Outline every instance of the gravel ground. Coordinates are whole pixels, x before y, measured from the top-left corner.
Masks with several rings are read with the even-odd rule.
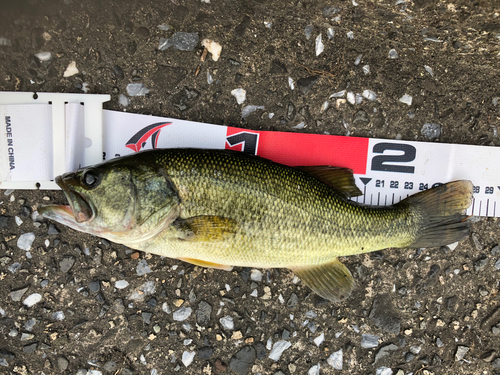
[[[39,204],[66,202],[61,192],[45,191],[0,192],[0,373],[31,374],[263,374],[500,374],[500,302],[498,297],[500,268],[500,220],[475,219],[472,235],[454,247],[385,251],[343,259],[359,283],[349,299],[338,305],[313,296],[289,271],[240,269],[229,272],[207,269],[142,253],[44,221],[33,220],[32,214]],[[113,98],[104,108],[264,130],[295,131],[424,141],[437,136],[424,130],[425,123],[439,124],[438,142],[499,146],[500,8],[497,0],[415,1],[291,1],[193,0],[131,1],[19,0],[0,3],[0,91],[29,91],[111,93]],[[355,94],[371,90],[377,98],[353,104],[329,96],[344,89]],[[203,62],[201,41],[208,37],[223,46],[220,60],[209,54]],[[239,88],[246,90],[246,101],[240,105],[231,92]],[[242,119],[242,108],[248,105],[263,106]],[[64,73],[74,60],[78,73],[64,78]]]

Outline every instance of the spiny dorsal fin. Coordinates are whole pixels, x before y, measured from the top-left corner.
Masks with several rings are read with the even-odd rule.
[[[348,198],[362,195],[362,193],[356,185],[353,174],[352,169],[328,166],[300,166],[296,168],[320,180],[343,194]]]
[[[308,267],[292,268],[293,272],[302,280],[304,284],[311,288],[314,292],[324,298],[334,302],[338,302],[347,297],[354,287],[355,283],[351,273],[337,258],[333,262],[325,264]]]
[[[202,241],[207,242],[220,241],[225,239],[236,232],[238,224],[234,219],[227,218],[216,216],[204,215],[202,216],[197,216],[184,219],[177,219],[173,224],[179,231],[179,239],[191,241]]]

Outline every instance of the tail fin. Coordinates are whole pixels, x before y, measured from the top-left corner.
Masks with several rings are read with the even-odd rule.
[[[397,205],[408,205],[413,214],[420,218],[422,225],[419,230],[418,237],[409,247],[433,247],[446,245],[460,240],[469,234],[470,228],[470,222],[467,221],[467,216],[462,213],[472,204],[473,186],[471,182],[466,180],[461,180],[448,183],[426,191],[413,195],[402,201]]]

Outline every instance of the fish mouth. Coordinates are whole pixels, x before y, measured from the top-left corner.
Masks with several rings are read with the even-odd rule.
[[[94,211],[91,206],[90,203],[85,200],[82,195],[71,189],[71,181],[74,181],[73,174],[66,174],[61,176],[57,176],[55,180],[57,184],[63,191],[70,205],[51,205],[43,206],[38,209],[38,213],[43,217],[54,220],[63,224],[71,226],[70,224],[79,224],[91,221],[94,217]]]

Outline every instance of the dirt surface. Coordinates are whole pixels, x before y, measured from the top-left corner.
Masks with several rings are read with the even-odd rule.
[[[0,202],[0,373],[35,374],[50,373],[85,374],[200,374],[245,373],[276,374],[500,374],[499,220],[476,219],[471,236],[453,249],[388,250],[342,259],[359,282],[349,300],[337,305],[316,297],[287,270],[264,270],[260,281],[258,271],[237,268],[231,272],[199,268],[185,263],[141,253],[44,221],[35,223],[30,216],[40,203],[65,203],[62,192],[34,191],[1,192]],[[144,97],[131,97],[126,111],[255,129],[291,131],[427,141],[421,130],[425,122],[442,125],[438,142],[500,146],[497,134],[500,115],[500,56],[500,7],[497,0],[429,1],[356,1],[280,1],[196,0],[128,1],[15,1],[0,2],[0,91],[90,92],[112,94],[106,109],[124,110],[117,100],[129,83],[142,83],[151,91]],[[160,38],[170,38],[177,32],[197,33],[200,41],[209,37],[222,45],[221,59],[200,61],[203,49],[199,41],[193,51],[158,50]],[[376,93],[378,100],[339,104],[329,95],[345,89],[359,94],[368,89]],[[248,92],[245,104],[265,106],[241,120],[242,109],[230,92],[240,86]],[[280,341],[291,344],[276,362],[270,358],[271,347]],[[34,233],[35,239],[28,253],[17,246],[21,234]],[[68,78],[62,76],[69,63],[75,60],[79,73]],[[321,33],[325,51],[316,57],[314,40]],[[22,302],[35,293],[42,299],[29,308]],[[51,59],[43,63],[34,54],[51,51]],[[413,96],[411,106],[398,101],[404,94]],[[342,370],[333,368],[333,357],[341,358]],[[117,288],[117,280],[130,283],[124,289]],[[309,40],[305,31],[308,24],[313,26]],[[398,58],[389,58],[390,49],[396,50]],[[170,25],[170,30],[161,30],[158,25]],[[215,82],[207,83],[207,71]],[[329,40],[328,28],[336,34]],[[329,109],[321,108],[329,100]]]

